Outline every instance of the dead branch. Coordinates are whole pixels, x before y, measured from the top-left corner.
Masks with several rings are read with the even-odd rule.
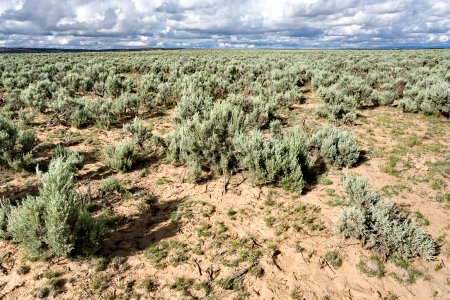
[[[200,277],[201,275],[202,277],[202,270],[197,260],[198,259],[194,259],[194,263],[195,263],[198,269]]]
[[[254,265],[253,264],[248,267],[237,272],[231,276],[227,279],[227,287],[228,289],[232,289],[234,281],[247,273]]]

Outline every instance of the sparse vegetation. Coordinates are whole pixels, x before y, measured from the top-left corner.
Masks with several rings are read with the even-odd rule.
[[[360,239],[367,248],[376,250],[381,255],[386,258],[392,255],[397,255],[406,259],[413,257],[418,255],[428,260],[433,259],[437,253],[437,245],[430,235],[427,233],[415,223],[402,216],[395,204],[383,198],[377,193],[368,190],[367,180],[350,175],[343,177],[343,185],[353,205],[350,209],[342,212],[339,220],[335,227],[337,233],[345,237],[350,237]]]
[[[38,257],[67,255],[71,253],[92,253],[99,249],[104,233],[104,228],[102,224],[89,216],[83,211],[74,188],[70,165],[59,157],[51,162],[47,173],[37,172],[43,184],[38,197],[30,196],[23,200],[18,206],[9,208],[2,207],[2,210],[8,211],[6,234],[15,242],[23,246],[30,256]]]
[[[354,141],[350,132],[327,126],[316,132],[309,140],[309,147],[313,149],[317,149],[320,155],[327,165],[339,168],[353,166],[358,161],[360,154],[358,147]]]
[[[134,142],[128,141],[117,146],[109,145],[106,146],[104,151],[105,159],[105,164],[115,170],[119,170],[125,172],[130,170],[135,163],[137,159],[137,155]]]
[[[381,259],[377,256],[376,257],[375,255],[370,257],[368,261],[365,261],[361,260],[358,264],[357,266],[359,270],[363,273],[367,274],[368,276],[382,278],[385,274],[385,268],[384,264]]]
[[[450,292],[445,274],[450,252],[447,213],[450,208],[448,134],[449,128],[449,50],[396,51],[204,50],[29,54],[0,55],[0,245],[3,251],[0,257],[0,298],[148,299],[234,299],[257,298],[327,299],[349,297],[391,299],[441,297]],[[330,281],[345,282],[350,268],[362,274],[352,279],[359,292],[328,288]],[[348,168],[367,177],[367,181],[347,174]],[[376,285],[386,275],[375,291],[368,289],[367,281]],[[344,191],[337,183],[342,175]],[[167,34],[182,35],[171,28]],[[380,191],[370,191],[367,182]]]

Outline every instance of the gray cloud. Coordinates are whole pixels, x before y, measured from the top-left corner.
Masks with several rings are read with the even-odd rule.
[[[446,1],[420,0],[279,0],[250,0],[244,1],[230,0],[47,0],[0,0],[0,46],[19,47],[68,47],[81,48],[148,47],[297,47],[305,48],[392,47],[450,47],[450,3]]]

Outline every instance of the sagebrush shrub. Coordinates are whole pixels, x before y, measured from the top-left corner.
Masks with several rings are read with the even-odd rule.
[[[198,95],[198,93],[194,93],[191,88],[188,90],[192,93],[185,93],[177,104],[175,121],[180,122],[190,119],[197,114],[202,116],[208,113],[213,105],[213,99],[208,96]]]
[[[81,92],[85,92],[89,91],[93,88],[94,84],[90,77],[83,76],[77,73],[69,73],[64,77],[63,81],[65,85],[72,93]]]
[[[7,156],[11,156],[11,154],[14,150],[18,136],[18,131],[17,127],[2,118],[0,118],[0,151],[3,157]]]
[[[431,76],[420,80],[413,85],[406,85],[406,89],[404,93],[404,97],[400,102],[400,106],[407,112],[415,112],[419,110],[427,114],[440,113],[448,117],[450,116],[450,83],[443,80],[435,76]]]
[[[338,129],[330,126],[325,126],[316,132],[308,141],[309,148],[317,150],[319,154],[323,159],[327,165],[337,167],[335,168],[349,167],[353,166],[358,161],[360,153],[358,147],[354,141],[351,133],[347,131]]]
[[[116,74],[110,74],[107,78],[105,84],[105,89],[108,94],[113,97],[116,98],[126,91],[127,87],[126,86],[125,80],[125,76]]]
[[[114,101],[114,108],[118,115],[124,116],[128,113],[132,115],[132,116],[136,116],[138,113],[142,103],[141,99],[137,94],[133,94],[128,92],[126,92],[122,94]]]
[[[21,148],[20,152],[24,154],[30,153],[32,150],[39,142],[35,134],[29,131],[21,131],[19,135],[18,142]]]
[[[52,96],[53,87],[51,82],[48,80],[43,80],[29,85],[26,89],[22,91],[20,97],[22,101],[30,107],[38,109],[43,112],[47,107]]]
[[[138,117],[135,117],[132,124],[124,124],[123,127],[124,132],[126,132],[132,135],[132,139],[134,143],[142,147],[144,142],[149,139],[152,135],[142,123]]]
[[[38,140],[34,134],[28,131],[23,132],[19,131],[18,127],[14,124],[9,122],[2,118],[0,118],[0,161],[5,162],[10,168],[17,169],[23,166],[30,158],[32,149],[38,144]]]
[[[83,167],[84,161],[84,156],[79,153],[75,151],[65,147],[59,145],[55,148],[53,156],[55,158],[60,158],[70,167],[72,171],[74,171]]]
[[[92,124],[95,114],[90,108],[85,105],[84,105],[75,109],[71,115],[70,114],[70,119],[69,121],[71,126],[78,128],[81,128],[89,125]]]
[[[266,140],[259,131],[252,132],[249,136],[242,134],[235,138],[233,143],[236,150],[239,163],[242,168],[249,171],[251,180],[257,184],[266,184],[271,183],[280,185],[289,190],[301,192],[305,185],[305,179],[311,172],[309,161],[304,147],[305,143],[301,132],[298,128],[285,134],[279,134],[274,137]]]
[[[125,172],[131,169],[137,160],[137,156],[135,144],[133,141],[127,141],[117,146],[111,145],[107,145],[104,150],[105,160],[105,164],[115,170],[119,170]]]
[[[99,192],[103,195],[111,193],[115,191],[122,192],[123,190],[123,186],[122,188],[120,181],[115,176],[111,176],[101,181],[98,188]]]
[[[346,95],[335,86],[328,87],[320,87],[317,91],[318,95],[324,100],[325,104],[316,111],[317,114],[322,117],[326,117],[332,122],[348,124],[353,122],[356,118],[356,109],[358,105],[356,100],[353,95]]]
[[[202,170],[212,169],[216,174],[228,173],[236,167],[232,143],[233,137],[240,133],[243,129],[244,123],[244,115],[242,111],[226,101],[219,101],[202,117],[198,114],[177,125],[174,131],[166,136],[166,141],[168,145],[168,156],[173,160],[188,164],[191,179],[196,180],[200,178]]]
[[[10,237],[7,231],[8,220],[10,215],[11,210],[11,206],[8,200],[1,198],[0,201],[0,238],[6,239]]]
[[[47,174],[36,171],[43,185],[37,197],[30,196],[23,200],[15,207],[10,206],[10,211],[8,219],[7,233],[13,241],[18,243],[33,257],[64,256],[73,253],[92,253],[98,250],[105,232],[103,224],[87,215],[82,209],[81,204],[75,191],[72,175],[71,168],[62,157],[51,160]]]
[[[342,183],[353,206],[349,209],[342,212],[338,221],[335,227],[335,232],[347,238],[352,237],[360,240],[366,248],[375,250],[382,255],[385,259],[392,255],[397,255],[407,259],[416,256],[420,256],[428,260],[433,259],[437,253],[437,245],[433,238],[414,222],[403,216],[395,204],[383,198],[377,193],[368,190],[367,180],[362,179],[352,175],[348,175],[343,178]]]

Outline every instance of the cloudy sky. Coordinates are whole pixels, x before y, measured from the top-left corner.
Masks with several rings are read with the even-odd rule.
[[[248,47],[319,48],[366,48],[389,47],[450,47],[450,1],[428,0],[399,0],[395,1],[371,0],[239,0],[0,0],[0,47],[44,47],[89,48],[156,47],[227,47],[244,48]]]

